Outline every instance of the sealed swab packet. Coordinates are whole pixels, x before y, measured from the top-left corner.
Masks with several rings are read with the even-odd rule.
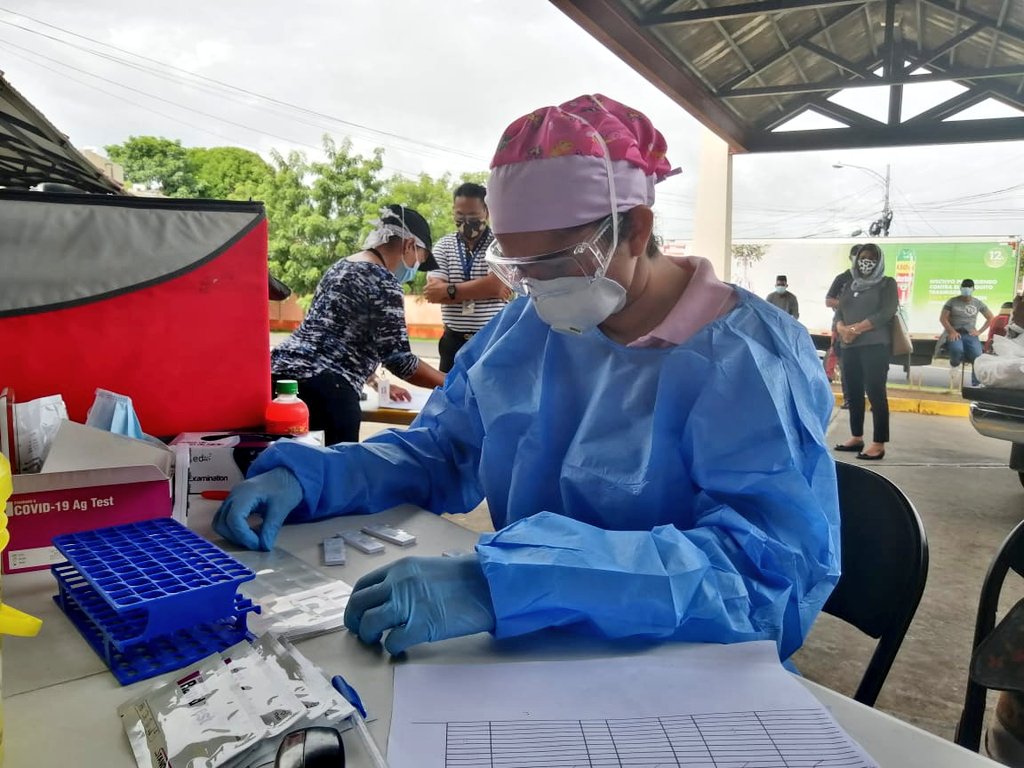
[[[251,716],[233,676],[219,654],[214,654],[184,670],[171,681],[150,690],[122,705],[117,711],[139,768],[216,768],[253,747],[263,736],[267,727]]]
[[[242,694],[243,702],[253,717],[264,725],[264,731],[260,738],[268,738],[283,734],[303,718],[306,708],[294,693],[291,682],[275,659],[266,657],[258,653],[249,642],[243,641],[222,652],[221,656]]]
[[[253,646],[254,651],[268,661],[272,660],[283,668],[292,686],[292,690],[301,702],[306,705],[306,714],[287,731],[314,726],[325,726],[344,730],[351,725],[346,720],[353,712],[352,706],[335,690],[321,670],[285,640],[280,640],[268,633],[256,641]],[[278,748],[286,733],[260,740],[252,749],[230,761],[224,768],[273,768]]]
[[[268,632],[253,644],[254,652],[279,665],[291,685],[292,692],[304,706],[306,721],[314,721],[324,716],[329,712],[347,708],[347,703],[330,684],[324,674],[289,644],[279,640]],[[346,712],[338,715],[338,719],[348,716]]]

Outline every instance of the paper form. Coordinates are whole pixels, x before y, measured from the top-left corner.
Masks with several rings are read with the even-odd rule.
[[[433,391],[416,387],[412,387],[402,383],[402,384],[410,393],[411,399],[407,401],[402,401],[391,399],[379,403],[379,408],[385,408],[403,410],[409,410],[418,412],[422,410]]]
[[[412,400],[404,401],[389,399],[381,401],[377,390],[368,386],[363,387],[366,394],[366,408],[379,408],[414,411],[418,412],[422,410],[434,390],[414,386],[402,381],[396,383],[409,391]]]
[[[394,706],[388,753],[390,768],[723,768],[877,768],[877,764],[843,732],[826,709],[779,664],[774,643],[663,646],[650,655],[587,660],[455,665],[404,665],[396,668]]]

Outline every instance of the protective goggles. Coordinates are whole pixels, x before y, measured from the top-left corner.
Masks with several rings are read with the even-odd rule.
[[[611,260],[616,243],[602,250],[601,244],[611,230],[613,234],[613,239],[617,239],[618,225],[618,216],[611,216],[603,221],[595,232],[586,240],[568,248],[545,254],[527,257],[508,257],[503,254],[497,239],[492,241],[485,255],[485,260],[495,275],[513,291],[522,296],[529,295],[531,282],[546,281],[568,277],[588,277],[594,279],[603,277]]]

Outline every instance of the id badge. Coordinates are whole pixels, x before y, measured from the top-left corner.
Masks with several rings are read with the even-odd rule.
[[[464,301],[462,304],[462,315],[470,315],[474,314],[475,310],[475,301]]]

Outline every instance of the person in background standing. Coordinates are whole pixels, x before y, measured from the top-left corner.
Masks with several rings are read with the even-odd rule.
[[[444,332],[439,342],[440,370],[445,373],[451,370],[456,354],[480,329],[504,308],[509,292],[497,277],[493,275],[484,260],[484,255],[493,238],[488,222],[485,186],[473,183],[464,183],[455,190],[453,197],[453,213],[458,232],[440,238],[433,251],[438,267],[429,273],[424,295],[429,302],[441,305]]]
[[[993,319],[993,313],[983,302],[972,296],[975,287],[973,279],[964,279],[961,284],[960,295],[949,299],[945,304],[940,315],[940,321],[944,329],[951,368],[957,368],[964,362],[972,364],[972,382],[975,387],[978,383],[973,371],[973,363],[982,353],[982,344],[980,336],[989,326]],[[980,329],[975,328],[979,312],[987,319]]]
[[[799,319],[799,307],[797,297],[788,290],[788,283],[786,275],[779,275],[776,279],[776,283],[774,292],[766,297],[766,301],[787,313],[795,319]]]
[[[889,440],[889,417],[886,385],[891,351],[892,323],[898,310],[898,292],[895,280],[884,275],[884,259],[882,251],[877,245],[869,243],[861,246],[855,258],[853,278],[839,296],[837,329],[842,341],[842,363],[849,394],[851,439],[834,447],[838,451],[857,452],[857,458],[863,460],[882,460],[885,455],[885,445]],[[863,435],[865,391],[871,404],[873,423],[873,439],[871,445],[866,447]]]
[[[838,315],[839,298],[843,290],[853,279],[853,261],[862,244],[856,244],[850,249],[849,258],[852,268],[843,271],[836,276],[826,294],[826,306],[835,310],[832,325],[832,343],[825,364],[825,371],[829,381],[833,381],[836,368],[840,360],[842,344],[841,339],[836,330]],[[842,409],[849,409],[849,399],[845,375],[841,375],[840,380],[843,397]]]

